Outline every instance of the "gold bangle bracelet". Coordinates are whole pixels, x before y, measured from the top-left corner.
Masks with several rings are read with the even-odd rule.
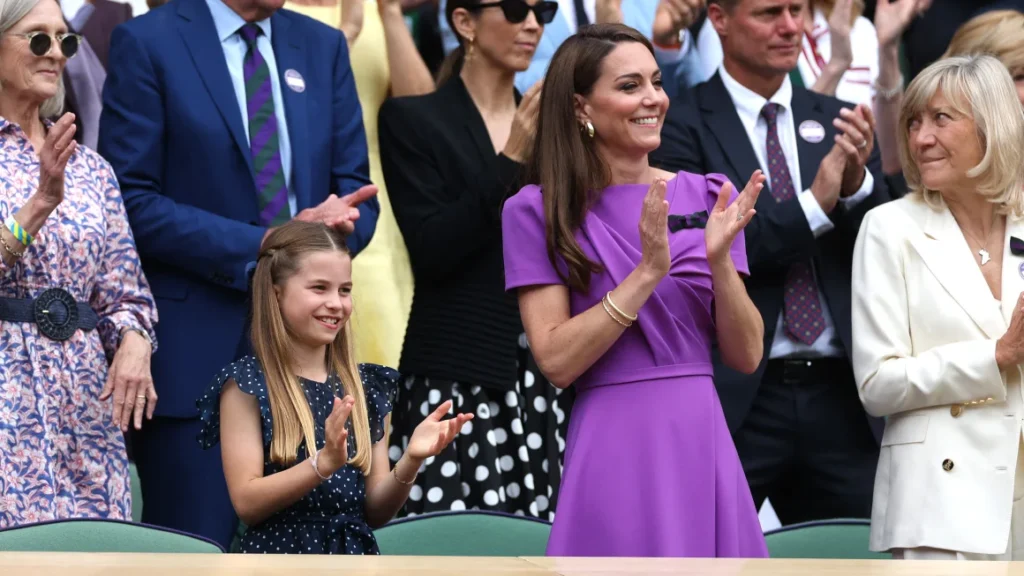
[[[629,328],[632,324],[632,322],[627,323],[622,320],[612,312],[608,305],[607,298],[601,300],[601,302],[603,307],[608,315],[616,322],[624,327]]]
[[[611,297],[611,292],[609,291],[606,295],[606,299],[609,305],[619,314],[631,322],[635,322],[638,318],[637,314],[631,316],[622,311],[613,301]]]

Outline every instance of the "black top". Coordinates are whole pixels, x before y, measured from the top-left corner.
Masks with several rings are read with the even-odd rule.
[[[298,501],[259,524],[248,527],[239,544],[243,553],[328,554],[379,554],[377,543],[366,521],[365,508],[365,478],[360,470],[346,464]],[[255,357],[247,356],[224,368],[213,380],[197,403],[202,422],[202,429],[197,439],[204,450],[214,446],[220,441],[220,397],[222,389],[229,379],[234,381],[240,390],[256,398],[260,409],[264,456],[264,478],[288,468],[270,461],[270,450],[273,434],[273,418],[263,371]],[[363,364],[358,367],[366,398],[371,443],[377,443],[385,437],[385,417],[391,413],[397,389],[398,373],[389,368],[371,364]],[[333,375],[326,383],[300,379],[313,415],[317,447],[323,447],[325,440],[325,423],[333,408],[334,398],[343,396],[341,383]],[[298,449],[294,465],[309,466],[304,442]],[[356,449],[351,419],[345,423],[349,430],[348,453],[353,458]]]
[[[456,76],[428,95],[390,99],[381,108],[379,118],[380,155],[386,184],[396,219],[405,241],[415,278],[415,291],[399,368],[403,374],[453,380],[464,384],[511,390],[516,383],[517,339],[522,330],[516,296],[505,291],[500,215],[503,201],[518,189],[522,166],[502,154],[496,154],[485,123],[461,79]]]

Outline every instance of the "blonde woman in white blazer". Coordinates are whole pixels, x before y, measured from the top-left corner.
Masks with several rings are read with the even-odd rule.
[[[854,250],[853,285],[853,365],[861,399],[870,415],[887,417],[874,490],[870,549],[891,552],[896,559],[1023,559],[1024,551],[1024,453],[1021,449],[1023,406],[1021,369],[1024,359],[1024,117],[1012,81],[1004,66],[990,56],[949,58],[931,65],[910,84],[904,97],[898,135],[905,176],[913,192],[905,198],[875,208],[865,216]]]

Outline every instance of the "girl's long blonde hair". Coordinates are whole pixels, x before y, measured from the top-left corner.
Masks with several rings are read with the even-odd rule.
[[[307,454],[312,455],[317,449],[314,420],[304,389],[289,363],[292,339],[281,313],[275,286],[281,286],[296,273],[304,257],[317,252],[334,251],[349,254],[343,235],[322,223],[309,223],[294,220],[275,229],[266,239],[261,250],[252,282],[252,309],[251,340],[255,355],[264,372],[273,424],[270,457],[272,462],[290,466],[297,458],[299,445],[304,440]],[[327,346],[326,357],[330,371],[341,383],[345,394],[351,395],[355,400],[351,415],[355,446],[354,456],[347,461],[366,475],[370,470],[370,433],[364,389],[353,355],[350,322],[346,322],[334,341]]]

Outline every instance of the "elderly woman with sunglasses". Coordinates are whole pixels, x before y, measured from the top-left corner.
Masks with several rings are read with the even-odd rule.
[[[529,66],[545,26],[557,15],[558,3],[547,0],[450,0],[446,16],[462,43],[443,66],[437,91],[428,95],[390,99],[379,113],[379,134],[383,172],[396,218],[409,253],[415,281],[415,290],[399,368],[407,379],[398,394],[390,439],[393,458],[400,456],[416,424],[446,399],[454,399],[456,410],[477,415],[454,442],[421,470],[401,515],[476,508],[550,518],[558,488],[567,417],[566,397],[547,385],[528,352],[515,297],[504,291],[500,213],[504,198],[516,190],[524,158],[533,141],[541,85],[537,84],[520,96],[514,85],[515,75]]]
[[[66,61],[75,55],[81,38],[68,32],[57,0],[0,0],[0,222],[0,404],[0,528],[69,517],[131,519],[129,470],[123,435],[130,423],[140,428],[144,415],[151,415],[156,401],[149,369],[156,309],[141,268],[116,180],[109,165],[97,154],[74,142],[74,116],[66,113],[55,122],[65,98],[61,78]]]

